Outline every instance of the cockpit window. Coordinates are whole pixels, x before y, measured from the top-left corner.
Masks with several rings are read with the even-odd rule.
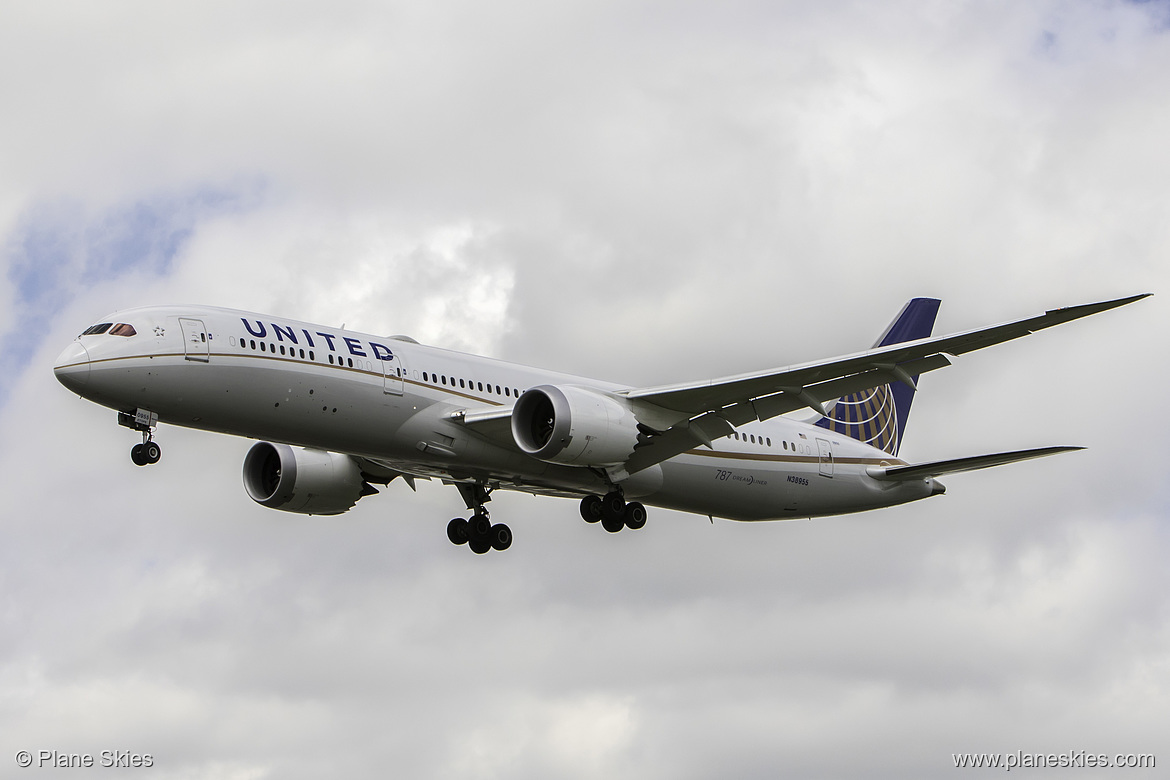
[[[104,333],[111,327],[112,323],[102,323],[91,326],[80,335],[95,335]]]
[[[124,323],[118,323],[109,332],[110,335],[129,337],[136,335],[136,331],[132,325]]]

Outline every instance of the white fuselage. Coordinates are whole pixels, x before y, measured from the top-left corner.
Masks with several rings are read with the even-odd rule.
[[[135,336],[81,335],[60,357],[55,370],[62,383],[87,399],[120,411],[151,410],[165,423],[346,454],[370,460],[407,475],[465,481],[543,494],[583,496],[608,489],[604,471],[544,462],[452,418],[452,413],[513,406],[519,393],[538,385],[578,385],[616,393],[626,387],[417,344],[408,340],[375,336],[246,312],[199,306],[167,306],[122,311],[108,319],[133,325]],[[738,520],[784,519],[854,512],[924,498],[940,490],[932,479],[892,482],[870,478],[865,469],[904,463],[883,451],[816,426],[782,417],[740,426],[733,435],[696,448],[623,479],[624,493],[647,504]]]

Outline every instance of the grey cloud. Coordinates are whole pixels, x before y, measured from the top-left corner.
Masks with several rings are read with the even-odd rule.
[[[740,525],[660,510],[641,533],[609,535],[578,521],[574,502],[498,493],[491,507],[518,535],[507,555],[470,556],[443,540],[443,523],[464,509],[450,488],[394,484],[338,519],[289,517],[252,505],[238,482],[246,441],[176,429],[162,430],[163,462],[138,470],[125,457],[135,436],[55,384],[48,367],[58,350],[92,318],[123,306],[194,300],[392,334],[640,385],[749,370],[864,349],[911,295],[942,296],[939,330],[960,330],[1068,304],[1164,287],[1166,37],[1159,10],[1146,5],[743,4],[428,5],[365,3],[91,8],[90,4],[21,6],[0,32],[0,98],[22,120],[1,129],[0,231],[9,246],[35,204],[73,201],[84,216],[60,220],[64,235],[158,193],[192,193],[212,182],[248,194],[248,208],[200,212],[161,272],[44,285],[63,305],[24,310],[40,324],[0,411],[0,471],[3,475],[0,748],[131,749],[155,753],[159,777],[443,776],[448,777],[934,777],[952,770],[951,752],[1077,749],[1165,753],[1170,693],[1160,674],[1167,649],[1164,412],[1166,317],[1161,297],[964,358],[922,380],[905,453],[923,460],[1043,444],[1088,444],[1086,452],[947,479],[948,496],[893,510],[806,522]]]

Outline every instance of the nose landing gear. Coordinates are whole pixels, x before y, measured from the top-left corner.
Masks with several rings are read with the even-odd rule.
[[[118,412],[118,424],[142,432],[142,443],[134,445],[131,450],[131,460],[135,465],[142,466],[157,463],[161,457],[161,448],[152,438],[154,429],[157,425],[159,415],[148,410],[138,409],[133,413],[123,412]]]

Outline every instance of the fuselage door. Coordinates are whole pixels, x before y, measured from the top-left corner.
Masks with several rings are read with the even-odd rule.
[[[185,318],[179,318],[184,341],[185,356],[187,360],[209,362],[209,336],[203,322],[197,319]]]
[[[400,355],[394,355],[391,359],[381,361],[384,373],[384,394],[402,395],[404,391],[403,389],[406,372],[406,368]]]
[[[833,477],[834,465],[832,451],[830,442],[826,440],[817,438],[817,442],[819,454],[819,472],[822,476]]]

